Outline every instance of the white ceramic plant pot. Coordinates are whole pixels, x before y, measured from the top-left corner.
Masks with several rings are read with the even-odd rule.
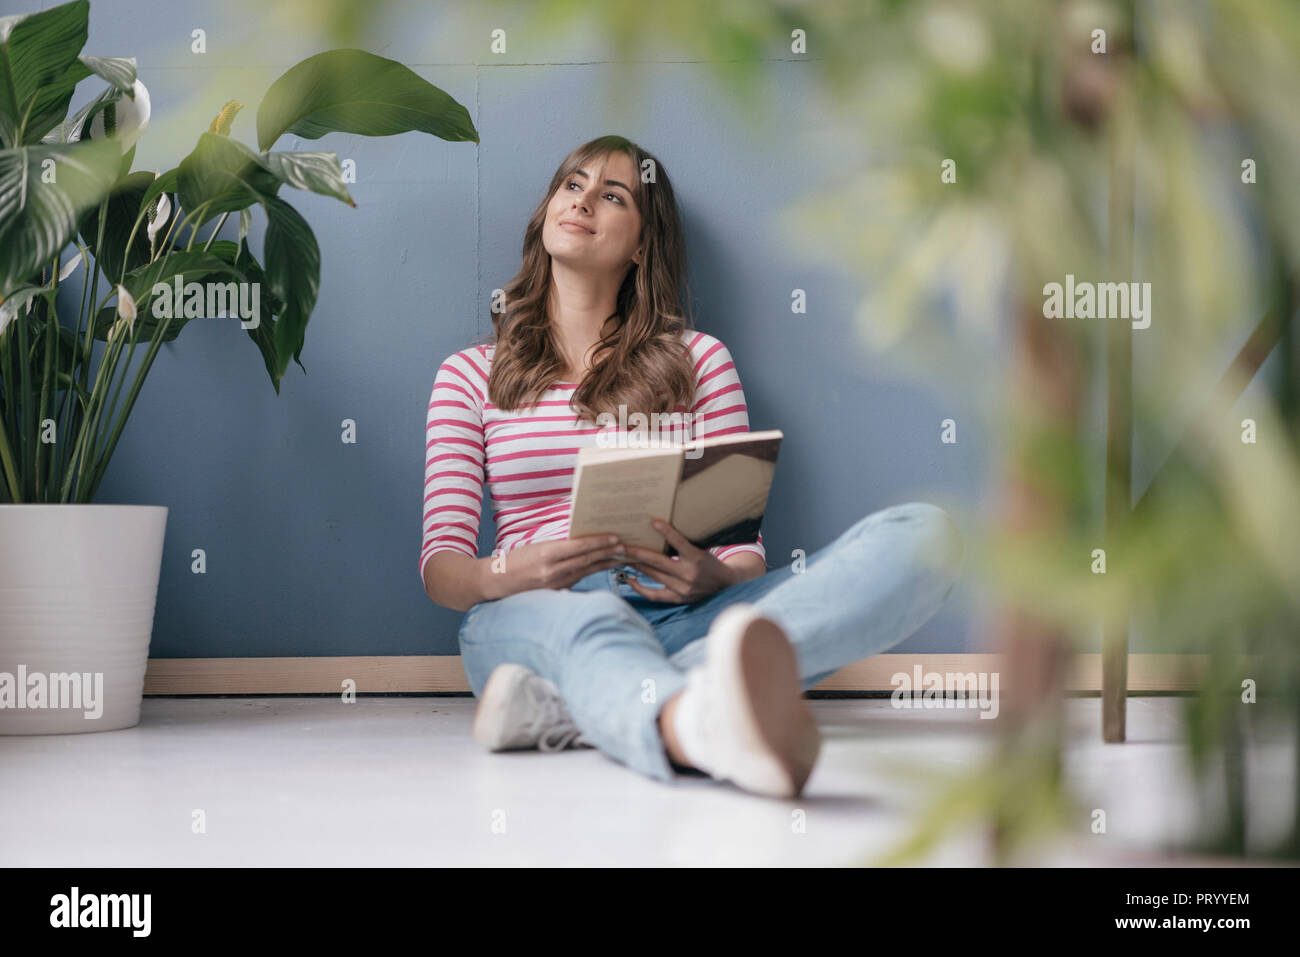
[[[0,734],[51,734],[117,730],[138,724],[160,572],[167,508],[162,506],[56,504],[0,505]]]

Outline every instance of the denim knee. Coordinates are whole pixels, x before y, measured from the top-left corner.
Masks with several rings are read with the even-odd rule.
[[[517,661],[558,682],[562,681],[563,666],[576,645],[589,643],[593,636],[610,634],[610,625],[645,631],[649,625],[625,600],[609,591],[581,591],[542,588],[528,590],[474,606],[462,622],[458,636],[463,664],[476,695],[493,667],[505,661]]]
[[[892,506],[863,516],[850,530],[855,533],[866,533],[881,526],[902,525],[909,529],[909,537],[915,549],[915,556],[941,576],[955,582],[960,576],[964,558],[964,539],[955,521],[946,510],[930,503],[917,501]]]
[[[615,642],[626,643],[628,635],[635,635],[635,644],[644,646],[657,653],[662,653],[649,624],[624,598],[606,589],[586,592],[565,592],[576,600],[566,603],[563,618],[555,629],[549,643],[559,662],[569,662],[573,654],[599,644],[611,643],[611,636],[617,636]]]
[[[916,502],[900,506],[907,521],[914,523],[917,529],[917,556],[939,575],[948,581],[950,586],[961,577],[965,548],[963,536],[955,521],[947,511],[930,503]]]

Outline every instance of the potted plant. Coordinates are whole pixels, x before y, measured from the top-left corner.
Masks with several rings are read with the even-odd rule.
[[[417,130],[451,141],[479,141],[465,107],[400,63],[356,49],[331,49],[297,63],[273,83],[257,110],[257,150],[229,137],[231,122],[241,106],[230,100],[177,167],[160,173],[131,170],[136,141],[149,125],[149,98],[132,58],[83,56],[88,29],[89,0],[76,0],[37,13],[0,18],[0,735],[115,730],[138,723],[164,540],[167,506],[91,504],[161,343],[175,340],[191,318],[236,318],[260,353],[276,393],[291,357],[298,362],[319,288],[320,252],[309,224],[278,192],[283,185],[334,197],[354,207],[335,153],[270,149],[285,132],[312,140],[334,130],[379,137]],[[107,87],[72,117],[67,114],[75,86],[93,75]],[[261,263],[247,242],[254,207],[267,217]],[[59,308],[59,286],[79,283],[75,321]],[[238,240],[217,239],[231,214],[238,214]],[[138,347],[144,355],[126,393],[121,394]]]

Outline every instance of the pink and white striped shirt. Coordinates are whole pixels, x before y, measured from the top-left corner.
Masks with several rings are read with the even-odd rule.
[[[574,469],[578,448],[597,445],[597,434],[615,425],[598,426],[593,419],[578,420],[568,403],[578,384],[562,382],[549,388],[532,408],[505,412],[488,400],[488,379],[495,344],[472,346],[449,356],[438,368],[427,413],[423,530],[419,567],[422,582],[429,557],[439,551],[457,551],[476,559],[485,480],[492,499],[497,529],[493,555],[525,543],[566,538]],[[718,338],[693,329],[681,334],[695,360],[696,388],[691,411],[694,427],[687,436],[683,423],[655,434],[672,442],[749,431],[747,405],[732,355]],[[766,559],[761,533],[755,542],[708,549],[719,560],[746,551]]]

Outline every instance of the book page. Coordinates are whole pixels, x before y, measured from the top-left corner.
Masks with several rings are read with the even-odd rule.
[[[682,459],[680,452],[652,456],[595,458],[580,460],[576,469],[569,527],[569,539],[597,533],[615,533],[623,543],[663,551],[665,540],[649,523],[655,517],[670,519]]]

